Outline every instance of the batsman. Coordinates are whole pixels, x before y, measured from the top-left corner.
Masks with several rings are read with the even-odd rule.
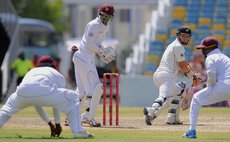
[[[76,90],[80,95],[80,98],[82,101],[85,96],[88,100],[85,111],[81,116],[81,122],[88,124],[93,127],[99,127],[102,125],[98,122],[96,122],[94,118],[96,113],[97,108],[99,104],[100,99],[103,92],[102,88],[102,84],[100,81],[96,67],[94,58],[97,54],[103,62],[107,64],[114,60],[115,60],[116,54],[115,50],[112,46],[104,47],[102,43],[109,29],[109,26],[115,13],[114,7],[110,4],[103,4],[98,11],[98,17],[88,23],[87,25],[79,47],[73,46],[71,50],[75,52],[73,55],[73,60],[75,71],[75,75],[77,87]]]
[[[159,66],[153,76],[153,80],[155,84],[159,89],[159,96],[153,103],[151,107],[145,107],[143,111],[143,112],[145,116],[145,121],[147,125],[152,125],[152,120],[158,117],[162,110],[168,106],[169,104],[170,106],[168,113],[166,124],[180,124],[184,123],[179,119],[180,105],[180,103],[181,97],[186,85],[185,82],[177,82],[178,74],[179,70],[181,70],[184,75],[188,78],[193,78],[195,82],[198,80],[196,73],[192,70],[188,63],[185,59],[185,48],[187,44],[188,44],[192,34],[190,28],[186,26],[182,26],[177,29],[176,37],[177,37],[166,49],[163,55]]]

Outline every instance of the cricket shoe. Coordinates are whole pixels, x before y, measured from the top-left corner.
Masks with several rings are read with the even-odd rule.
[[[101,127],[101,124],[100,123],[95,121],[95,119],[89,120],[88,119],[86,116],[87,116],[87,113],[83,113],[81,116],[81,123],[84,125],[88,125],[92,127]]]
[[[187,130],[185,134],[182,136],[186,138],[191,138],[195,139],[196,137],[196,130]]]
[[[156,116],[154,114],[153,117],[151,116],[149,111],[151,110],[149,109],[153,109],[149,107],[145,107],[143,111],[143,112],[145,116],[145,121],[147,125],[152,125],[152,121],[155,117],[156,119]]]
[[[167,121],[166,120],[166,124],[171,125],[182,125],[183,123],[183,121],[179,120],[173,122]]]
[[[94,138],[94,135],[87,131],[81,131],[83,132],[74,133],[74,138]]]

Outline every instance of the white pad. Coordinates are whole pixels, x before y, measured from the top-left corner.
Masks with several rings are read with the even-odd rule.
[[[101,96],[103,92],[102,85],[103,85],[102,83],[98,83],[94,89],[92,95],[91,101],[90,104],[90,108],[88,120],[91,121],[93,119],[94,119],[96,112],[98,106],[101,98]]]
[[[150,116],[155,116],[155,117],[159,116],[159,115],[164,108],[168,107],[168,104],[172,101],[172,97],[165,97],[161,96],[157,98],[152,105],[151,109],[152,107],[152,113],[150,110]]]
[[[191,87],[188,91],[186,95],[184,97],[182,101],[181,106],[182,110],[185,110],[189,108],[191,103],[191,102],[194,92],[195,87]]]

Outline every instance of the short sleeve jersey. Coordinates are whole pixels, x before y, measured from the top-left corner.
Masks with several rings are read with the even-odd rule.
[[[98,17],[88,23],[85,29],[85,32],[82,38],[81,46],[80,48],[84,50],[86,49],[93,54],[101,47],[102,42],[106,36],[107,32],[108,32],[109,26],[105,26]]]
[[[160,71],[162,71],[166,73],[166,75],[174,77],[177,77],[178,75],[179,68],[177,63],[185,60],[185,50],[184,46],[180,44],[180,43],[176,38],[166,49],[164,53],[160,62],[160,64],[157,70],[157,72]]]

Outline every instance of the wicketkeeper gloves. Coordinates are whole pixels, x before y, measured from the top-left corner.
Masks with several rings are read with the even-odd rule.
[[[48,124],[50,128],[51,133],[51,137],[59,137],[62,131],[62,127],[61,127],[60,123],[53,125],[55,124],[52,124],[51,120]]]

